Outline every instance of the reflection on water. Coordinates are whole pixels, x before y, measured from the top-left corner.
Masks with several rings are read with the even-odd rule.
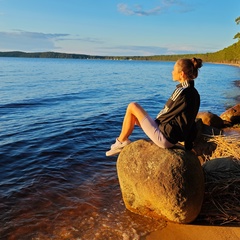
[[[155,221],[129,212],[124,206],[117,177],[116,166],[116,157],[105,157],[105,152],[119,133],[123,116],[128,102],[137,101],[145,107],[150,115],[154,117],[163,106],[177,84],[171,80],[172,62],[128,61],[87,61],[81,60],[0,58],[2,70],[0,77],[0,229],[0,239],[18,240],[25,239],[126,239],[143,239],[148,233],[165,226],[165,221]],[[208,64],[202,68],[196,85],[201,95],[201,110],[208,110],[218,114],[224,111],[226,106],[233,104],[236,90],[231,83],[239,77],[239,69],[229,66]],[[140,130],[136,130],[131,138],[132,141],[145,136]]]
[[[40,179],[36,187],[33,179],[32,185],[18,191],[9,198],[6,203],[1,203],[0,210],[2,214],[1,231],[1,236],[9,236],[9,239],[50,239],[48,238],[60,239],[138,239],[155,230],[165,226],[165,221],[157,221],[142,217],[132,213],[125,209],[118,183],[114,166],[109,166],[104,170],[95,174],[92,178],[87,180],[79,185],[72,188],[64,177],[59,175],[52,177],[49,175]]]

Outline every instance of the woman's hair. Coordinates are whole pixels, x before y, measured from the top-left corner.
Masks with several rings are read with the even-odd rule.
[[[178,68],[179,66],[179,71],[183,71],[186,76],[186,77],[188,80],[192,80],[196,78],[197,78],[198,74],[198,69],[202,67],[202,59],[198,59],[194,57],[195,58],[189,59],[179,59],[177,62]]]

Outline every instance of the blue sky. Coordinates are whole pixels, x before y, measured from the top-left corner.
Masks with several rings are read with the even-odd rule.
[[[0,51],[15,51],[38,52],[49,51],[95,55],[119,56],[141,56],[171,54],[215,52],[231,45],[236,42],[233,38],[236,33],[240,31],[240,25],[235,24],[235,20],[240,14],[240,0],[127,0],[5,0],[0,0]]]

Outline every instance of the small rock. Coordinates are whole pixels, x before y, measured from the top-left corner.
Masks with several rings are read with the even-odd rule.
[[[221,119],[222,119],[226,121],[233,123],[231,124],[236,124],[240,123],[240,103],[230,108],[220,115]]]
[[[198,118],[202,119],[202,122],[206,125],[220,129],[225,126],[224,125],[223,119],[218,116],[217,115],[210,112],[200,112],[198,113],[196,118]]]

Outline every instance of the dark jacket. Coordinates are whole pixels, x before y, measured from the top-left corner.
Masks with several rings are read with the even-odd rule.
[[[163,110],[162,109],[155,120],[158,124],[160,130],[169,142],[175,144],[180,141],[180,142],[184,141],[186,150],[191,150],[193,146],[193,142],[196,136],[197,132],[195,121],[199,109],[200,103],[200,97],[197,90],[195,89],[193,80],[189,81],[186,81],[178,85],[175,90],[171,96],[168,100]]]

